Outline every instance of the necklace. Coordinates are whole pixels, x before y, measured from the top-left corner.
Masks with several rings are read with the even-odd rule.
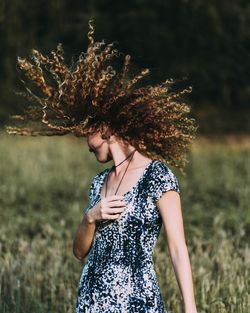
[[[112,167],[109,173],[108,172],[108,176],[106,180],[105,189],[105,198],[107,195],[107,188],[109,175],[112,170],[117,167],[125,161],[132,155],[131,159],[129,161],[127,166],[119,183],[115,192],[115,196],[116,195],[119,188],[124,177],[126,173],[130,163],[136,150],[136,148],[128,157],[116,166],[112,166]]]
[[[113,165],[112,168],[112,169],[116,168],[128,159],[131,155],[135,153],[136,149],[134,150],[121,162],[117,165]]]

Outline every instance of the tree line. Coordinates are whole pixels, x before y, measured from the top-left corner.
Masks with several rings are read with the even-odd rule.
[[[28,56],[32,47],[47,53],[55,48],[58,42],[62,42],[68,60],[75,58],[87,48],[87,37],[88,21],[92,16],[95,20],[95,37],[97,41],[103,39],[107,42],[118,41],[118,50],[131,55],[133,64],[139,69],[147,67],[151,70],[150,83],[156,83],[169,78],[184,78],[193,88],[193,92],[190,98],[192,106],[192,114],[198,121],[200,125],[199,131],[204,133],[223,132],[245,132],[250,130],[250,74],[250,2],[243,0],[222,0],[218,1],[192,0],[153,0],[114,1],[108,0],[77,0],[73,1],[65,0],[14,0],[10,1],[0,0],[0,98],[0,123],[4,124],[10,114],[21,111],[23,100],[16,96],[14,91],[20,89],[20,84],[16,67],[16,56]]]

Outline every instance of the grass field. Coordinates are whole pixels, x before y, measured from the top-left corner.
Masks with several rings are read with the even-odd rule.
[[[73,313],[77,294],[77,287],[82,264],[72,256],[72,238],[82,216],[82,212],[87,203],[88,190],[91,177],[103,168],[88,151],[84,140],[70,136],[56,137],[19,137],[0,134],[0,313]],[[204,138],[197,139],[190,152],[186,176],[182,176],[177,170],[172,168],[178,179],[181,191],[182,207],[186,238],[191,259],[197,304],[199,313],[250,313],[250,248],[249,244],[250,232],[250,141],[248,137],[240,138],[233,138],[208,140]],[[169,256],[163,228],[154,253],[155,266],[160,286],[168,311],[176,313],[182,312],[180,294]]]

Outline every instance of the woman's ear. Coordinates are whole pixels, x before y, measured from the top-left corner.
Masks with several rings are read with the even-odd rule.
[[[102,132],[101,137],[103,140],[108,140],[110,137],[110,135],[104,134]]]
[[[101,127],[101,138],[105,140],[111,139],[110,138],[112,134],[112,131],[111,130],[107,124],[103,124]]]

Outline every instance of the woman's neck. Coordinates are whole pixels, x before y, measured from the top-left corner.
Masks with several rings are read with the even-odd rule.
[[[129,161],[130,161],[129,168],[128,170],[136,167],[142,166],[146,164],[151,160],[140,153],[132,146],[131,145],[123,146],[117,143],[113,144],[115,145],[110,145],[110,153],[112,157],[114,164],[114,175],[119,177],[120,173],[123,173],[127,166]]]

